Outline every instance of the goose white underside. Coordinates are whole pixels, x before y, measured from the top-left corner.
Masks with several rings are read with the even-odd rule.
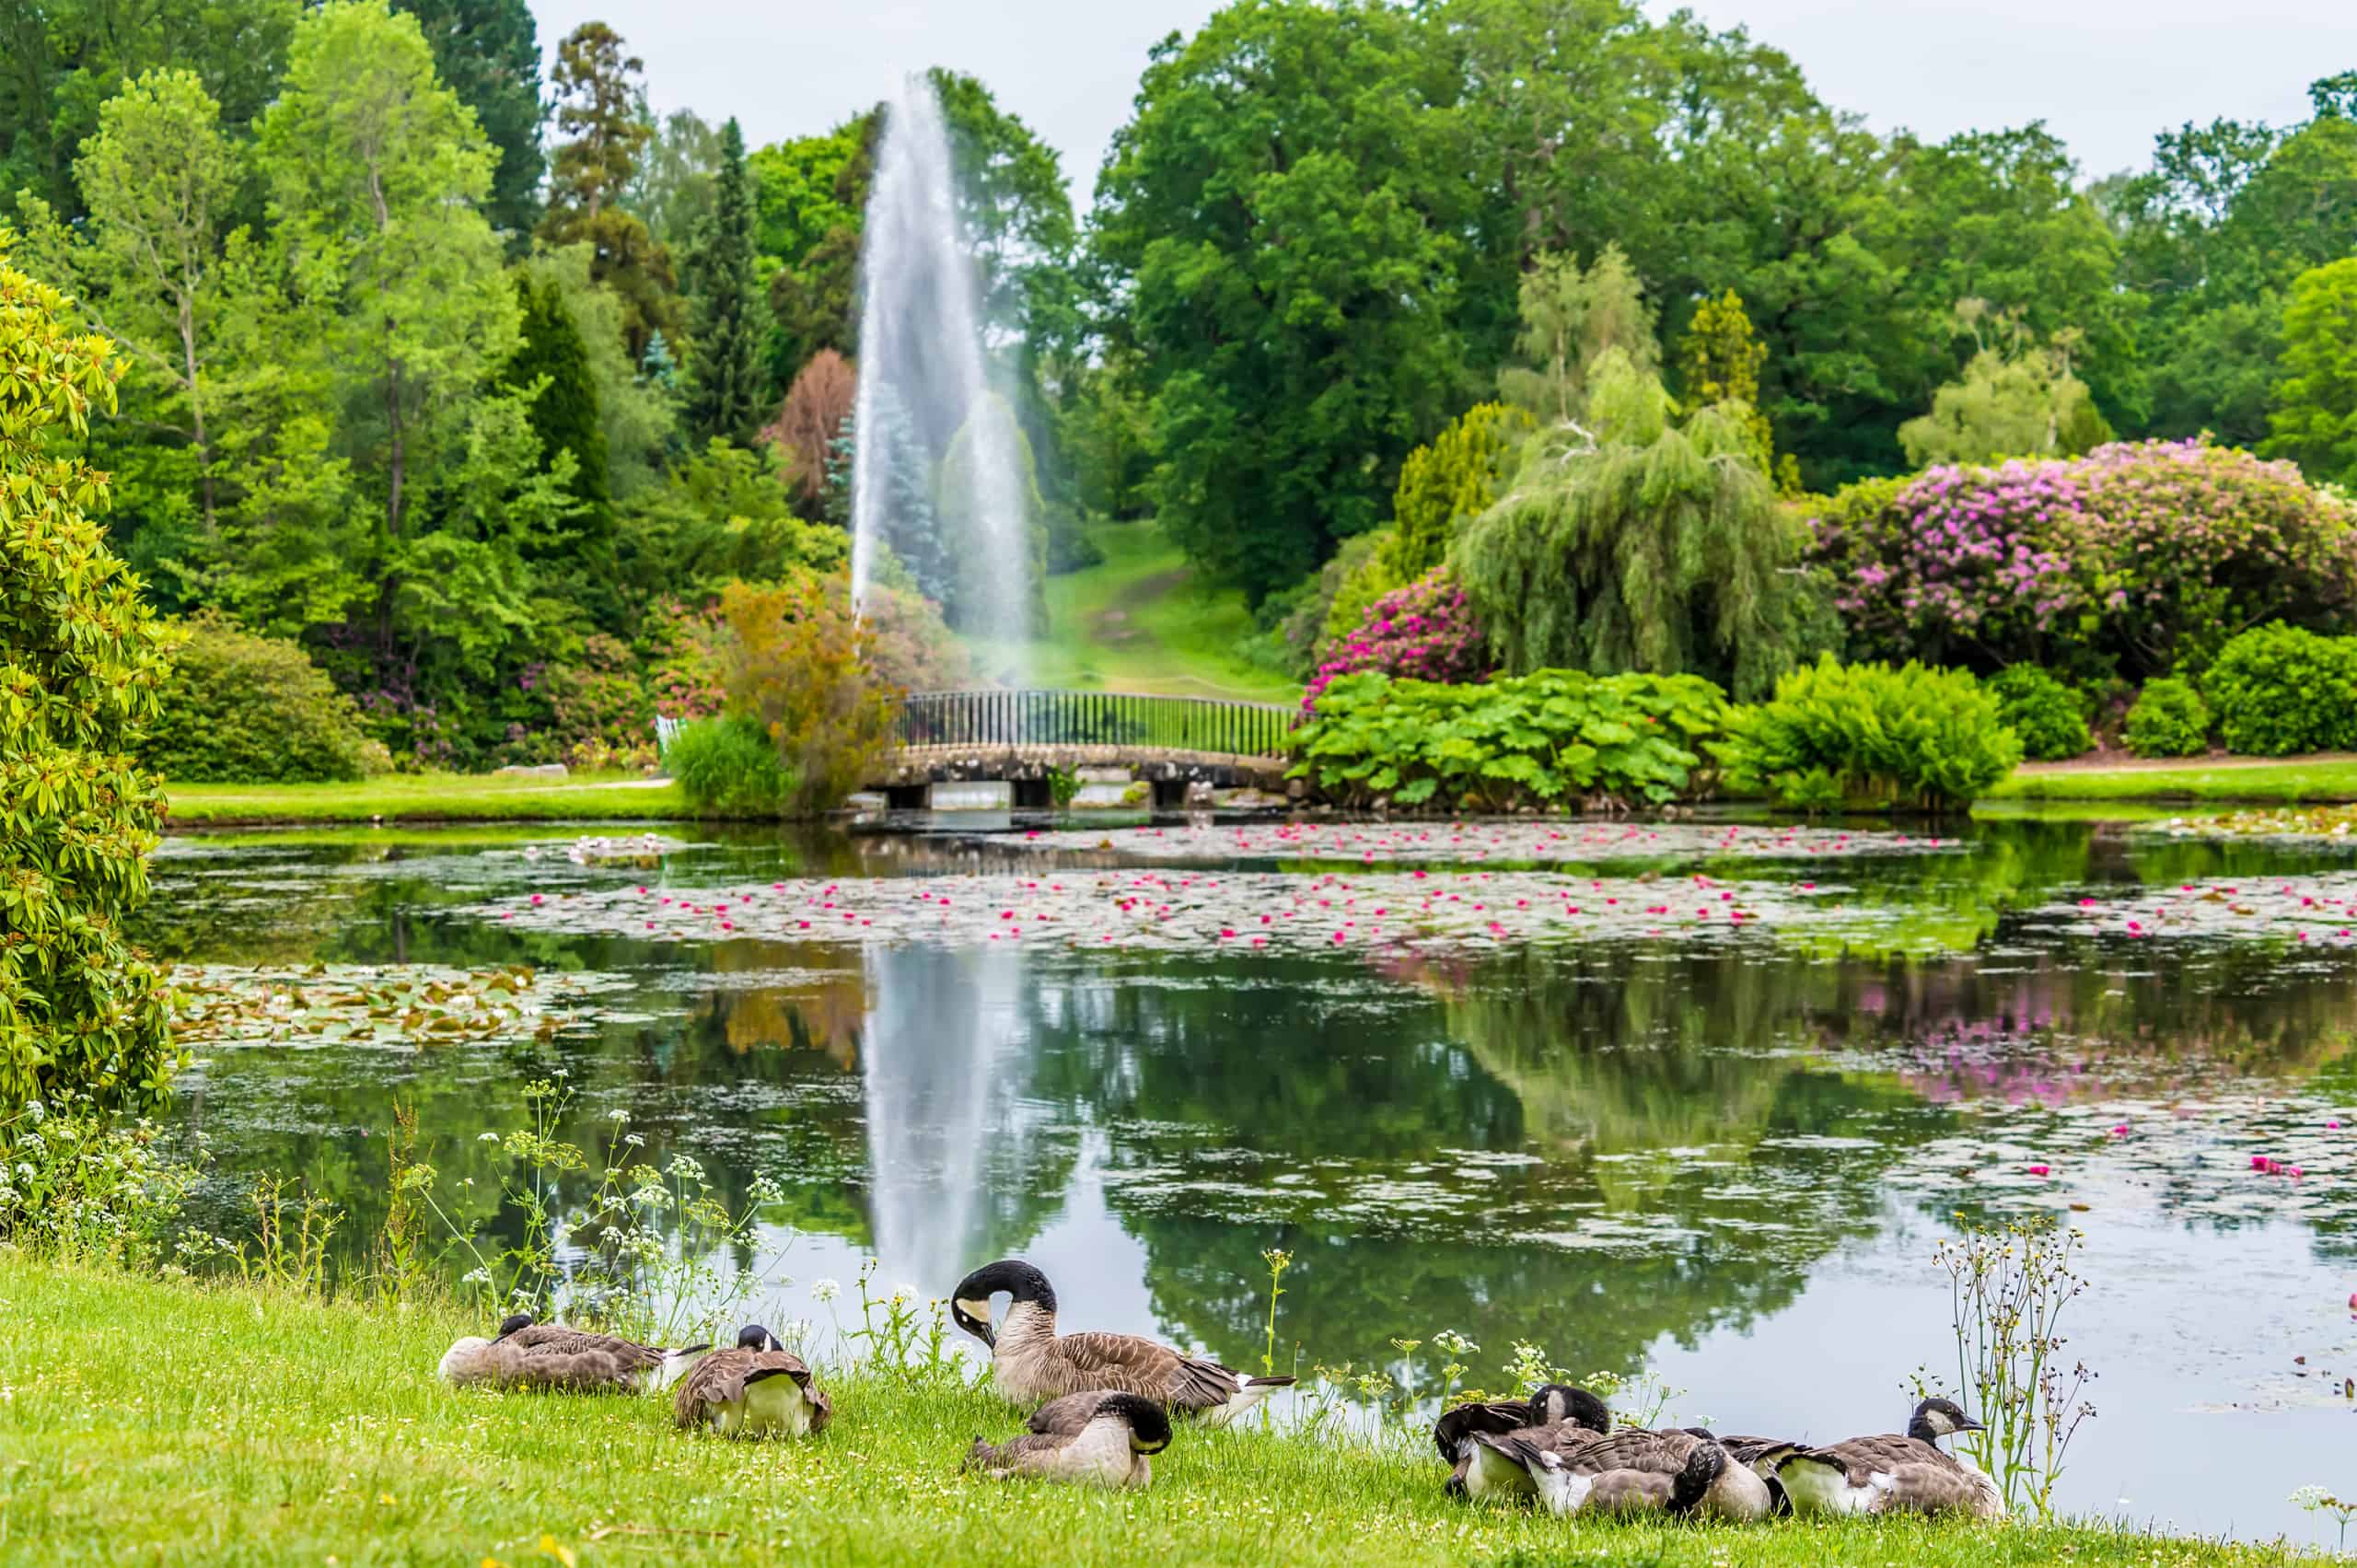
[[[1538,1489],[1534,1478],[1522,1464],[1486,1444],[1474,1443],[1471,1459],[1465,1480],[1468,1495],[1474,1497],[1488,1495],[1528,1495]]]
[[[692,1350],[667,1351],[660,1365],[641,1375],[641,1387],[645,1391],[659,1391],[668,1388],[680,1378],[694,1364],[709,1352],[709,1346]]]
[[[1778,1472],[1795,1514],[1864,1515],[1887,1510],[1894,1494],[1897,1478],[1891,1471],[1873,1471],[1864,1486],[1851,1483],[1844,1468],[1805,1458],[1786,1460]]]
[[[1542,1462],[1536,1473],[1527,1477],[1535,1483],[1539,1498],[1550,1512],[1560,1516],[1576,1513],[1587,1504],[1594,1489],[1594,1478],[1573,1472],[1560,1465],[1550,1466]]]
[[[713,1408],[710,1423],[713,1432],[723,1436],[806,1436],[811,1430],[813,1409],[799,1385],[790,1376],[777,1375],[747,1384],[743,1400]]]
[[[1256,1408],[1268,1398],[1278,1391],[1280,1385],[1253,1385],[1243,1374],[1237,1374],[1237,1389],[1221,1405],[1211,1407],[1201,1413],[1202,1423],[1214,1427],[1225,1427],[1245,1413]]]

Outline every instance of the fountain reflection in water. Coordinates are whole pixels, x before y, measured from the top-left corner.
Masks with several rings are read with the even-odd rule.
[[[1018,1095],[1029,1076],[1030,1035],[1022,1006],[1019,955],[1001,948],[960,952],[915,947],[869,949],[865,960],[870,1005],[862,1047],[874,1250],[887,1281],[922,1281],[936,1290],[971,1265],[990,1239],[994,1172],[1019,1181],[1030,1132]]]
[[[853,494],[853,590],[854,605],[865,605],[877,575],[880,546],[894,542],[925,591],[944,598],[958,629],[1004,648],[1025,633],[1030,597],[1028,492],[1016,428],[1004,401],[989,393],[974,263],[960,230],[952,152],[939,100],[928,77],[911,75],[885,109],[885,127],[864,223]],[[946,470],[959,494],[936,494],[936,468],[954,445],[967,449]]]

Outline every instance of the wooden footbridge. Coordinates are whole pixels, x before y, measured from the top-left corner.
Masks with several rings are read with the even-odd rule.
[[[1066,691],[984,690],[911,693],[899,712],[899,749],[891,756],[885,777],[869,782],[897,807],[923,807],[934,784],[1005,781],[1018,807],[1049,805],[1051,774],[1125,769],[1132,779],[1150,784],[1155,806],[1181,806],[1190,787],[1284,789],[1285,738],[1300,716],[1297,707],[1174,696]]]

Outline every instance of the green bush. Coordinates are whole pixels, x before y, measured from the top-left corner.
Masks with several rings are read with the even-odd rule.
[[[9,235],[0,228],[0,1102],[14,1121],[30,1102],[75,1102],[99,1115],[159,1104],[178,1066],[160,977],[124,940],[124,920],[144,903],[164,806],[156,780],[133,756],[166,668],[164,638],[132,576],[87,513],[105,508],[108,479],[82,460],[91,404],[113,410],[114,380],[107,341],[68,332],[69,301],[6,264]]]
[[[2241,633],[2224,646],[2205,678],[2205,693],[2227,749],[2238,754],[2271,757],[2357,747],[2357,638],[2329,637],[2279,621]]]
[[[172,782],[248,784],[331,782],[361,779],[369,770],[373,752],[351,702],[296,644],[243,632],[215,613],[205,612],[186,623],[186,636],[159,694],[159,713],[142,750],[145,761]]]
[[[794,780],[780,761],[778,752],[757,721],[742,716],[691,721],[675,738],[662,758],[668,774],[679,783],[691,806],[700,813],[717,816],[774,818],[785,816],[795,791]]]
[[[1997,674],[1987,687],[1996,699],[2003,722],[2015,731],[2029,760],[2057,761],[2078,757],[2092,749],[2093,741],[2084,714],[2081,695],[2045,670],[2034,665],[2014,665]]]
[[[1780,678],[1771,700],[1730,714],[1726,739],[1713,748],[1738,786],[1765,788],[1789,806],[1815,810],[1859,800],[1935,812],[1965,805],[2007,774],[2022,759],[2021,740],[2003,722],[1997,701],[1968,672],[1908,664],[1897,669],[1884,664],[1841,665],[1829,657]]]
[[[1337,677],[1319,696],[1315,720],[1294,732],[1295,776],[1307,779],[1324,797],[1360,807],[1384,799],[1406,807],[1432,801],[1491,811],[1532,804],[1572,804],[1594,796],[1662,803],[1696,791],[1701,738],[1717,733],[1726,703],[1719,688],[1699,677],[1626,674],[1601,678],[1576,670],[1541,670],[1527,676],[1469,685],[1445,685],[1364,672]]]
[[[2165,677],[2147,683],[2127,713],[2124,742],[2131,754],[2144,758],[2171,758],[2199,755],[2208,750],[2212,724],[2211,709],[2190,681]]]

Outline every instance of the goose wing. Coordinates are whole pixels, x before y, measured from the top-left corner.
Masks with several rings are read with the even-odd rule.
[[[812,1432],[821,1429],[831,1412],[831,1401],[813,1385],[811,1370],[798,1356],[787,1352],[730,1348],[708,1353],[696,1362],[680,1381],[674,1396],[675,1421],[683,1428],[694,1428],[709,1421],[713,1410],[742,1403],[748,1386],[773,1376],[789,1376],[798,1385],[813,1409]]]
[[[1223,1405],[1231,1400],[1244,1381],[1238,1374],[1214,1362],[1185,1356],[1167,1346],[1143,1337],[1097,1330],[1060,1335],[1055,1342],[1058,1355],[1098,1390],[1132,1393],[1161,1401],[1180,1411],[1201,1411]]]
[[[1483,1432],[1498,1435],[1521,1430],[1528,1421],[1529,1406],[1522,1401],[1472,1401],[1450,1408],[1438,1418],[1434,1428],[1434,1441],[1443,1459],[1455,1465],[1467,1456],[1475,1434]]]
[[[1071,1446],[1072,1434],[1027,1433],[993,1446],[977,1435],[960,1470],[1002,1477],[1040,1466]]]
[[[665,1352],[621,1337],[576,1330],[561,1325],[533,1324],[506,1336],[497,1342],[528,1356],[600,1354],[621,1359],[641,1371],[661,1365]]]
[[[505,1386],[552,1390],[583,1391],[603,1389],[636,1390],[648,1367],[662,1364],[659,1354],[650,1363],[639,1353],[644,1347],[630,1346],[626,1351],[597,1346],[570,1350],[552,1346],[523,1347],[502,1342],[493,1345],[488,1355],[495,1381]]]
[[[1031,1434],[1068,1439],[1077,1436],[1096,1416],[1107,1393],[1115,1390],[1091,1389],[1066,1395],[1050,1401],[1034,1413],[1027,1424]]]
[[[1586,1432],[1586,1442],[1573,1442],[1555,1450],[1562,1454],[1568,1467],[1579,1473],[1599,1476],[1612,1470],[1673,1477],[1683,1469],[1698,1446],[1710,1440],[1681,1430],[1659,1431],[1623,1429],[1604,1436]],[[1585,1432],[1583,1428],[1572,1427],[1573,1432]]]

